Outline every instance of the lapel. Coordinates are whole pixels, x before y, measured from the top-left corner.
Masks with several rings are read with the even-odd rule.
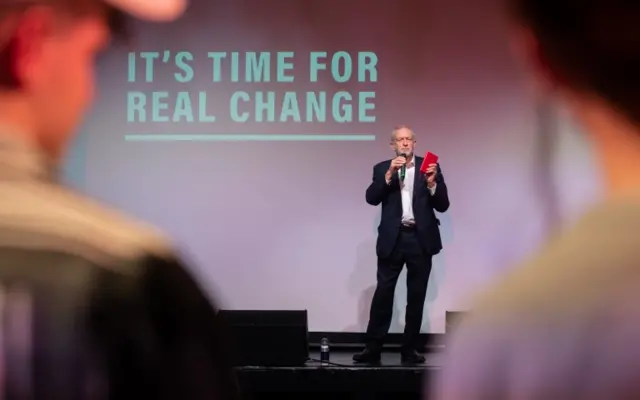
[[[414,182],[413,199],[414,201],[417,197],[418,193],[420,189],[423,185],[423,179],[424,179],[421,172],[420,171],[421,165],[423,161],[423,158],[414,156],[415,163],[414,168]]]

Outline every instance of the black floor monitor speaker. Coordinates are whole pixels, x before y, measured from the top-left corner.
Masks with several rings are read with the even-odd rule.
[[[462,319],[468,312],[462,311],[446,311],[445,318],[445,333],[450,335],[454,331]]]
[[[305,364],[309,358],[308,339],[308,324],[307,311],[249,310],[222,310],[220,314],[221,319],[227,326],[230,331],[233,348],[233,357],[236,366],[299,366]]]

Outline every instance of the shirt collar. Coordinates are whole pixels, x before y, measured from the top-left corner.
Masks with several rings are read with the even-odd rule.
[[[11,134],[11,132],[16,132],[16,128],[9,128],[4,126],[0,128],[0,179],[37,180],[58,181],[58,169],[56,163],[42,151],[27,141],[23,139],[21,135]]]
[[[415,155],[412,155],[410,159],[409,157],[407,160],[407,165],[411,165],[415,166]]]

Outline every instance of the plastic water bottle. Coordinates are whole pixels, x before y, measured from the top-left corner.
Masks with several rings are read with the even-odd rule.
[[[330,353],[329,340],[326,338],[322,338],[320,342],[320,361],[323,363],[328,363],[330,359]]]

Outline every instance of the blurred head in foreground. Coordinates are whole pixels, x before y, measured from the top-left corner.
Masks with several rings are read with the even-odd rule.
[[[0,120],[2,124],[11,126],[28,140],[54,157],[58,157],[82,119],[84,113],[91,104],[95,89],[95,59],[109,44],[113,36],[125,34],[125,14],[142,19],[156,21],[171,20],[181,14],[185,6],[185,0],[0,0]]]
[[[601,190],[605,200],[588,212],[573,226],[554,236],[540,251],[522,265],[517,266],[471,305],[471,311],[458,327],[447,346],[448,356],[431,398],[442,400],[543,400],[556,399],[589,400],[607,399],[628,400],[640,398],[640,348],[635,343],[640,334],[640,313],[637,304],[640,299],[640,235],[640,81],[640,2],[621,0],[508,0],[515,52],[543,92],[564,103],[584,126],[599,158],[607,183]]]
[[[622,0],[506,0],[513,25],[513,42],[516,55],[540,85],[542,90],[566,104],[580,123],[584,125],[597,152],[607,181],[609,194],[623,193],[640,186],[640,37],[638,31],[640,24],[640,3]]]
[[[57,184],[51,161],[59,158],[94,96],[96,57],[124,27],[124,14],[152,21],[175,19],[185,9],[185,0],[0,0],[0,398],[5,399],[235,399],[238,394],[235,372],[226,359],[227,346],[214,305],[170,240],[157,230]]]

